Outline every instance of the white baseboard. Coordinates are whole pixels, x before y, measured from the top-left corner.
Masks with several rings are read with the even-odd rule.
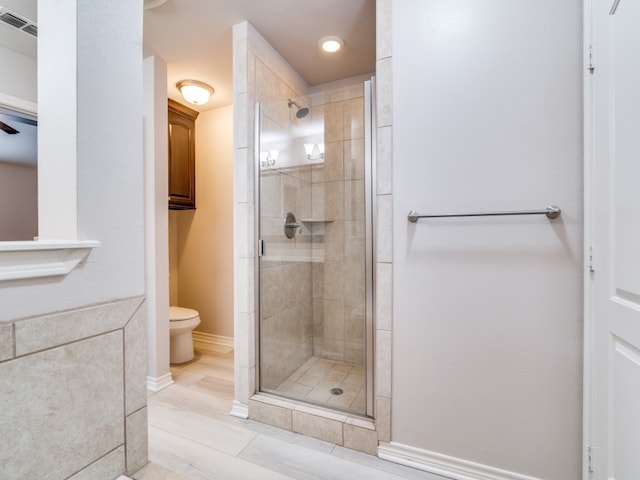
[[[194,342],[213,345],[234,348],[234,339],[231,337],[227,337],[215,335],[196,331],[192,331],[192,335]]]
[[[147,376],[147,390],[150,392],[157,392],[165,388],[174,383],[172,377],[171,373],[166,374],[159,377],[153,377]]]
[[[393,442],[390,443],[381,443],[378,449],[378,456],[383,459],[456,480],[540,480],[540,479],[457,458]]]
[[[235,400],[234,399],[232,406],[232,408],[230,414],[232,416],[244,419],[248,419],[248,405]]]

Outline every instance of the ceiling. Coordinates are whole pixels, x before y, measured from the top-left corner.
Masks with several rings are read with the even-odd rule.
[[[155,8],[144,10],[144,55],[157,54],[168,63],[168,96],[184,103],[175,87],[177,80],[188,79],[203,81],[214,87],[215,93],[208,104],[194,108],[200,111],[232,104],[232,26],[247,19],[260,33],[311,86],[362,74],[371,73],[375,71],[375,0],[168,0]],[[332,56],[320,53],[317,42],[327,35],[337,35],[344,40],[344,50]]]
[[[144,10],[144,56],[157,55],[164,59],[168,66],[168,96],[184,103],[174,84],[181,79],[193,79],[203,81],[214,87],[215,93],[207,105],[193,107],[200,111],[232,104],[232,25],[248,20],[301,76],[312,86],[375,71],[375,0],[144,0],[146,7],[158,5]],[[0,45],[32,58],[36,58],[36,40],[29,35],[0,23]],[[37,21],[37,0],[0,0],[0,5],[29,20]],[[321,38],[334,34],[344,40],[344,49],[333,56],[319,52],[318,42]]]
[[[168,96],[184,103],[174,84],[181,79],[194,79],[210,84],[216,91],[207,105],[191,107],[200,111],[233,104],[232,48],[232,25],[248,20],[301,76],[311,86],[373,72],[375,68],[375,0],[144,0],[146,7],[158,5],[144,10],[144,56],[157,55],[167,62]],[[24,55],[35,59],[37,47],[35,38],[0,22],[0,45]],[[0,5],[26,19],[37,23],[37,0],[0,0]],[[344,49],[335,55],[322,54],[317,45],[321,38],[330,35],[340,36],[344,41]],[[35,127],[21,125],[21,135],[0,134],[6,147],[10,141],[17,144],[27,140],[26,130],[30,131],[29,137],[35,136]],[[5,148],[3,161],[35,165],[35,154],[28,160],[16,153],[9,158],[9,150]]]
[[[0,21],[0,45],[14,51],[31,58],[36,58],[37,41],[34,37]],[[35,23],[37,14],[37,0],[0,0],[0,7],[3,7],[25,19]]]

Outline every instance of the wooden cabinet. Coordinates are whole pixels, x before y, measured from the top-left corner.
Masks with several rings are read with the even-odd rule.
[[[195,121],[199,113],[173,100],[168,99],[168,144],[168,185],[169,209],[196,209],[195,174]]]

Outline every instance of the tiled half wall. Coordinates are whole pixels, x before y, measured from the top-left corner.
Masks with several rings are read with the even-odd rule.
[[[135,472],[147,464],[146,355],[146,322],[144,297],[137,297],[81,309],[19,320],[0,325],[0,456],[0,478],[60,479],[81,480],[117,478],[121,474]]]

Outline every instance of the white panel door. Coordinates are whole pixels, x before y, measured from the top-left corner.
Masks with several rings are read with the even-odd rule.
[[[594,4],[593,31],[594,72],[593,77],[594,246],[595,270],[592,276],[593,312],[592,444],[593,450],[592,479],[640,480],[640,63],[638,55],[640,44],[640,2],[636,0],[596,0]]]

